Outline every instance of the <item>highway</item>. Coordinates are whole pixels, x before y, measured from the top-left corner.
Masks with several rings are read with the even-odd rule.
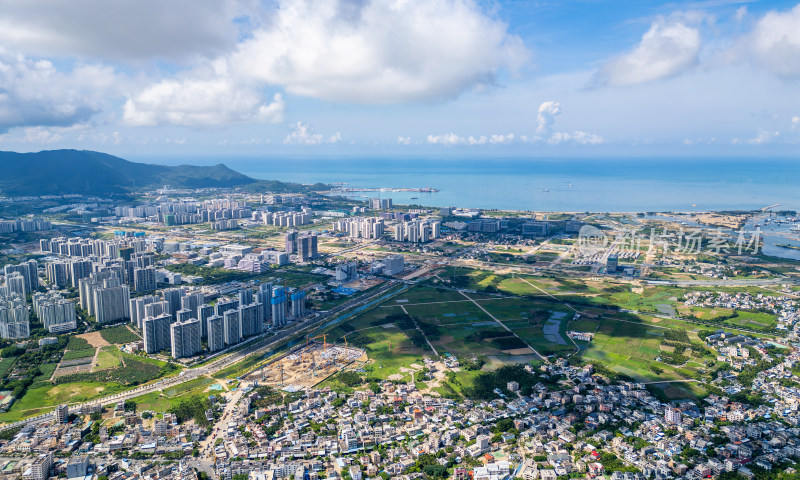
[[[365,295],[346,302],[330,310],[305,320],[300,323],[291,324],[271,336],[258,341],[243,349],[215,360],[206,364],[184,370],[177,376],[142,385],[130,390],[90,401],[76,404],[70,404],[70,413],[79,413],[84,406],[100,404],[106,405],[128,400],[150,393],[178,385],[203,376],[212,375],[239,362],[252,355],[262,355],[278,347],[289,338],[302,334],[324,325],[350,309],[354,309],[383,297],[394,287],[403,284],[397,280],[391,280]],[[53,420],[53,413],[49,412],[12,423],[0,426],[0,431],[6,430],[30,424],[39,424]]]

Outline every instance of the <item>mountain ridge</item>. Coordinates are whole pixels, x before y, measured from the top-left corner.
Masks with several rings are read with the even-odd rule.
[[[237,172],[222,164],[207,166],[184,165],[170,166],[134,162],[109,154],[88,150],[61,149],[27,153],[0,151],[0,193],[6,195],[79,194],[124,194],[146,187],[166,184],[180,188],[229,188],[256,184],[260,181]]]

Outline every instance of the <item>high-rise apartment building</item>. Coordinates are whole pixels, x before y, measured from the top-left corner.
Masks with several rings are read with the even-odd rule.
[[[234,345],[241,341],[241,334],[239,320],[239,313],[238,309],[232,309],[224,312],[223,318],[224,326],[224,341],[226,346]]]
[[[143,268],[135,268],[133,271],[133,287],[136,292],[143,293],[152,292],[156,290],[156,271],[154,267],[151,266]]]
[[[223,317],[216,315],[212,315],[207,318],[207,341],[208,347],[211,352],[215,352],[225,348],[225,326]]]
[[[201,327],[198,319],[190,319],[185,321],[179,321],[170,325],[171,351],[172,357],[176,359],[190,357],[198,354],[201,350]]]
[[[129,303],[130,297],[128,285],[120,285],[118,279],[111,278],[103,281],[103,287],[94,290],[94,314],[97,322],[101,324],[114,322],[130,318],[129,309]]]
[[[170,325],[172,317],[166,312],[156,317],[148,317],[144,319],[142,331],[144,342],[144,349],[146,353],[150,354],[159,352],[163,350],[170,349],[171,345],[170,330]]]

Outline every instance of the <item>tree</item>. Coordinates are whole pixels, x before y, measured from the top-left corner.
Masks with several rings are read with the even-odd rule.
[[[25,350],[17,347],[16,345],[12,345],[1,350],[0,355],[2,358],[6,358],[19,356],[26,352]]]
[[[445,478],[447,471],[446,467],[441,465],[435,464],[426,465],[423,470],[425,474],[430,477],[437,478]]]

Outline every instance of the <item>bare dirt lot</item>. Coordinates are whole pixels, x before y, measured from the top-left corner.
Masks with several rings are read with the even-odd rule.
[[[88,342],[94,347],[102,347],[111,345],[106,340],[102,338],[100,332],[91,332],[83,334],[77,336],[80,338],[83,338]]]

